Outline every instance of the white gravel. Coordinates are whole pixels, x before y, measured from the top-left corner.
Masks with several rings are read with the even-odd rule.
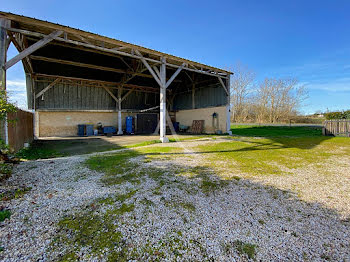
[[[160,159],[144,163],[140,157],[134,160],[145,168],[150,167],[158,167],[169,173],[169,182],[160,189],[161,194],[154,194],[157,183],[146,176],[140,185],[132,185],[128,183],[116,186],[106,187],[100,181],[102,174],[87,169],[82,163],[87,156],[81,156],[50,160],[24,162],[17,166],[14,173],[8,183],[22,184],[33,188],[21,199],[15,199],[2,204],[12,212],[11,218],[1,223],[0,242],[4,249],[0,254],[1,261],[46,261],[54,259],[55,253],[48,253],[51,241],[57,233],[57,223],[64,215],[82,212],[82,208],[97,199],[106,197],[114,193],[125,192],[126,188],[138,189],[137,193],[125,203],[135,203],[134,211],[123,214],[117,223],[118,230],[122,233],[127,246],[142,252],[147,244],[165,252],[167,261],[248,261],[247,256],[240,254],[231,244],[238,240],[256,245],[256,261],[350,261],[350,225],[348,209],[336,201],[335,208],[330,207],[325,197],[320,196],[321,201],[309,201],[282,190],[291,190],[280,180],[274,180],[270,177],[265,181],[242,179],[238,181],[234,180],[207,194],[200,190],[201,178],[187,179],[185,174],[178,176],[171,175],[172,170],[189,168],[204,164],[207,158],[197,154],[191,154],[184,156],[180,155],[166,161]],[[88,256],[90,249],[81,249],[81,261],[105,261],[105,257]],[[153,260],[145,252],[140,260]],[[183,206],[190,203],[194,206],[194,211]],[[142,203],[146,199],[153,202],[148,205]],[[192,146],[208,142],[196,141]],[[165,146],[178,146],[178,144],[169,144]],[[331,195],[331,190],[327,189],[327,194]],[[218,177],[211,177],[215,182]],[[166,244],[162,246],[159,241]]]

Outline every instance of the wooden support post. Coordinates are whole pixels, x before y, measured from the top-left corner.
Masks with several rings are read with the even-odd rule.
[[[166,108],[166,60],[163,56],[161,59],[160,76],[161,76],[160,81],[161,82],[160,89],[160,122],[159,120],[160,126],[160,139],[162,143],[170,142],[166,136],[166,113],[167,115]]]
[[[10,20],[0,18],[0,90],[5,90],[6,92],[6,70],[5,66],[7,57],[8,39],[6,27],[7,29],[10,25]],[[5,144],[9,144],[8,137],[8,136],[7,115],[4,120],[4,126],[0,128],[4,128],[5,138]]]
[[[195,84],[193,81],[192,86],[192,109],[195,109]]]
[[[118,90],[118,130],[117,134],[120,135],[124,134],[123,133],[122,128],[122,120],[121,113],[122,107],[121,109],[122,99],[122,87],[119,87]]]
[[[231,116],[230,93],[230,75],[228,74],[226,81],[226,89],[225,89],[227,93],[227,97],[226,114],[227,119],[226,122],[226,132],[230,135],[232,135],[231,126]],[[220,77],[219,79],[222,81]]]
[[[7,55],[7,32],[6,27],[7,29],[10,25],[10,20],[0,18],[0,89],[2,90],[6,90],[6,71],[5,67]]]

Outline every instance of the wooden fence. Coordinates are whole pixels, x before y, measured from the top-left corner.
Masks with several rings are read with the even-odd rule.
[[[0,138],[7,142],[9,146],[11,151],[17,152],[19,150],[23,147],[25,143],[30,143],[34,140],[33,123],[33,113],[24,111],[19,109],[14,113],[8,113],[7,118],[7,126],[4,120],[0,124]]]
[[[330,136],[345,136],[350,137],[350,120],[346,119],[341,119],[337,120],[326,120],[324,123],[323,131],[323,135]]]

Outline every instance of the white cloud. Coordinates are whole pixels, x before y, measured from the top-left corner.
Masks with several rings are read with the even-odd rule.
[[[319,90],[335,92],[350,92],[350,78],[340,78],[338,79],[332,80],[325,82],[311,82],[305,83],[305,87],[310,90]]]
[[[26,88],[26,84],[25,80],[7,80],[6,83],[6,88],[8,92],[9,100],[13,103],[14,103],[19,107],[23,109],[26,109],[27,107],[27,101]]]

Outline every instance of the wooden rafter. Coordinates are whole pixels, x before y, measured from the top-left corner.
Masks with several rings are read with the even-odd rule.
[[[152,75],[153,77],[159,85],[160,86],[162,86],[162,84],[159,77],[156,74],[149,64],[143,56],[138,50],[135,50],[135,52],[139,57],[148,70]]]
[[[19,34],[15,34],[15,38],[11,33],[8,35],[11,40],[11,41],[18,51],[21,52],[25,49],[24,44],[24,43],[19,41]],[[22,61],[25,68],[27,72],[32,73],[33,73],[33,69],[32,65],[28,56],[22,60]]]
[[[159,64],[160,60],[155,59],[147,57],[142,57],[136,53],[138,50],[134,48],[131,48],[131,53],[129,53],[111,48],[107,48],[74,40],[62,38],[63,37],[57,37],[55,40],[75,45],[82,46],[93,49],[103,51],[108,53],[112,53],[117,54],[124,56],[131,57]],[[184,67],[185,70],[191,71],[212,76],[217,76],[223,78],[227,78],[228,73],[227,72],[223,72],[217,75],[212,73],[209,73],[204,71],[202,66],[200,70],[198,69],[193,69],[196,68],[192,63],[196,63],[191,61],[186,61],[188,65],[188,66]],[[14,32],[18,32],[27,35],[31,35],[37,37],[42,37],[46,35],[43,35],[43,34],[26,30],[14,28],[8,28],[6,29]],[[167,62],[166,65],[167,66],[175,68],[179,68],[181,65],[179,65]],[[141,46],[140,49],[142,49]],[[162,54],[165,55],[167,54]]]
[[[83,85],[88,85],[96,87],[103,87],[103,86],[114,89],[117,89],[120,84],[120,82],[111,82],[99,80],[88,79],[72,77],[61,76],[57,75],[39,74],[32,74],[33,78],[37,81],[42,81],[38,79],[40,78],[40,77],[45,79],[50,78],[54,78],[54,79],[58,78],[64,80],[73,82],[78,85],[85,86]],[[157,88],[147,86],[143,86],[131,84],[124,84],[125,89],[126,88],[143,91],[148,92],[159,93],[159,89]],[[45,82],[48,80],[41,80]]]
[[[23,59],[40,48],[44,46],[56,38],[64,32],[62,31],[55,31],[48,35],[47,35],[43,38],[34,44],[22,51],[17,55],[7,62],[6,62],[4,66],[5,70],[6,70],[15,64],[19,61]]]

